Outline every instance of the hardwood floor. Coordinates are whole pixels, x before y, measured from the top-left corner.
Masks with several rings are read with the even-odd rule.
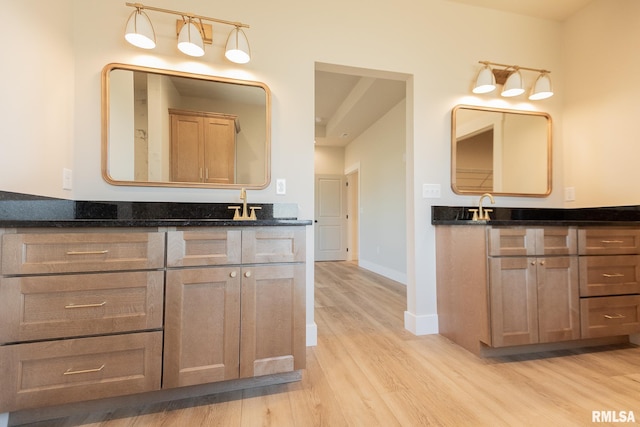
[[[98,426],[102,427],[157,426],[427,426],[582,426],[592,424],[592,411],[631,411],[640,422],[640,348],[630,345],[616,346],[587,350],[571,350],[487,359],[481,359],[438,335],[416,337],[403,328],[403,314],[406,308],[405,287],[347,262],[316,262],[315,316],[318,329],[318,346],[307,349],[307,367],[300,382],[133,408],[116,409],[105,413],[82,414],[30,426]]]

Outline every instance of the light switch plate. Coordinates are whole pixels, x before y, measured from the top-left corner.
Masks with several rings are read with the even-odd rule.
[[[422,193],[422,197],[425,198],[440,198],[441,196],[441,188],[440,184],[423,184]]]
[[[285,195],[286,193],[286,180],[282,178],[278,178],[277,180],[276,178],[276,194],[279,195]]]
[[[62,186],[63,190],[72,190],[72,180],[73,182],[72,175],[72,170],[65,168],[63,168],[62,181]]]
[[[575,201],[575,188],[573,187],[565,187],[565,201],[569,202],[571,201]]]

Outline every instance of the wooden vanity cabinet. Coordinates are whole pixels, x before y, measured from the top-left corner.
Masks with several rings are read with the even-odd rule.
[[[72,232],[53,230],[13,230],[1,230],[0,323],[0,413],[38,407],[156,390],[160,389],[161,369],[164,274],[164,232],[76,230]]]
[[[491,340],[485,344],[497,347],[563,341],[580,338],[577,243],[575,229],[565,227],[551,228],[498,228],[492,227],[487,229],[489,253],[489,272],[488,276]]]
[[[580,276],[580,294],[582,333],[584,338],[634,334],[640,332],[640,230],[635,228],[609,227],[607,228],[587,228],[579,230]]]
[[[305,364],[305,229],[300,227],[249,227],[241,229],[186,229],[168,232],[168,249],[164,368],[163,388],[168,388],[293,371],[304,368]]]

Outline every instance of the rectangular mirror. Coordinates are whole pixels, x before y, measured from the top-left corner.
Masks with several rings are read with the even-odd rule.
[[[259,189],[267,187],[270,180],[270,92],[268,87],[261,83],[120,64],[108,64],[102,71],[102,176],[108,183],[115,185],[226,188],[241,188]]]
[[[545,197],[551,193],[551,116],[545,113],[459,105],[452,110],[451,142],[452,148],[452,190],[458,194],[481,194],[489,192],[495,195],[514,196]]]

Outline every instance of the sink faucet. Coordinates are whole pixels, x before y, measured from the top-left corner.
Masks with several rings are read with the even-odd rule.
[[[485,197],[489,198],[491,203],[494,205],[495,201],[493,197],[490,193],[484,193],[480,198],[478,208],[479,212],[478,212],[480,221],[481,220],[488,220],[490,219],[489,214],[493,210],[491,209],[483,209],[483,205],[482,204],[483,200]]]
[[[247,196],[246,189],[242,188],[240,192],[240,198],[243,202],[242,206],[229,206],[228,209],[235,209],[233,220],[257,220],[255,210],[260,210],[262,207],[249,207],[250,213],[247,210]],[[242,209],[242,213],[239,213],[240,209]]]

